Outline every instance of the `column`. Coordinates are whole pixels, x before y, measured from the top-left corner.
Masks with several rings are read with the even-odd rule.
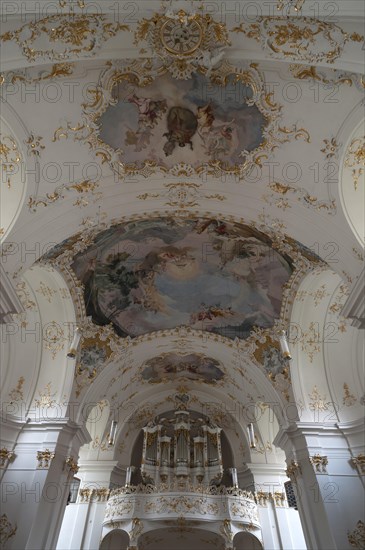
[[[364,516],[363,484],[354,460],[356,455],[363,446],[363,420],[345,424],[327,423],[322,425],[314,422],[298,423],[280,431],[273,442],[287,452],[288,474],[292,480],[297,497],[297,502],[308,547],[312,549],[344,550],[351,548],[348,536]]]
[[[3,420],[1,447],[7,449],[12,449],[13,455],[10,460],[5,461],[2,479],[2,513],[5,513],[12,526],[13,532],[7,543],[7,548],[34,550],[55,548],[68,496],[72,474],[71,468],[76,466],[80,446],[90,440],[85,428],[65,419],[59,419],[23,422],[19,419],[8,416]]]
[[[102,524],[104,520],[105,510],[110,491],[111,477],[115,483],[117,474],[121,486],[124,473],[117,466],[117,461],[107,460],[86,460],[80,463],[79,471],[77,475],[81,480],[78,499],[76,503],[67,505],[64,519],[57,546],[58,550],[83,550],[99,548],[100,540],[102,533]]]
[[[296,548],[305,549],[306,545],[298,511],[293,508],[289,508],[286,498],[284,483],[289,480],[287,479],[285,464],[250,463],[246,465],[246,470],[240,473],[240,486],[252,491],[255,493],[262,533],[263,543],[264,547],[276,550],[286,550],[289,548]]]

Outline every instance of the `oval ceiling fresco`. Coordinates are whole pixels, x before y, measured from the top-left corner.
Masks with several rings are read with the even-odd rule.
[[[272,248],[270,239],[254,229],[237,223],[222,222],[216,219],[175,219],[171,217],[136,221],[112,227],[98,234],[93,244],[74,258],[72,269],[83,284],[86,312],[97,325],[111,324],[120,336],[138,336],[152,331],[170,329],[183,325],[196,329],[211,331],[230,338],[246,338],[254,326],[265,328],[272,326],[280,314],[283,286],[289,279],[293,270],[290,259],[282,255]]]
[[[215,359],[196,353],[192,353],[185,355],[169,352],[153,358],[146,361],[141,371],[140,376],[141,380],[152,384],[180,380],[188,380],[206,383],[207,384],[215,384],[221,381],[224,377],[223,366]]]

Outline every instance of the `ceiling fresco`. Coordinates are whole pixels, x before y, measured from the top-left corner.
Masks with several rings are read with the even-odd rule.
[[[215,359],[200,354],[194,353],[183,355],[171,352],[160,355],[149,360],[142,366],[141,375],[141,380],[151,383],[162,383],[172,381],[188,380],[202,382],[209,384],[215,384],[224,378],[223,366]]]
[[[124,163],[140,169],[144,166],[146,159],[164,169],[170,169],[178,163],[186,163],[197,169],[212,161],[220,163],[224,169],[232,169],[242,163],[246,154],[258,148],[264,141],[263,130],[269,123],[256,104],[251,104],[253,95],[252,88],[237,80],[233,74],[229,76],[224,86],[216,84],[203,75],[194,74],[189,81],[175,81],[170,75],[159,77],[148,86],[136,88],[127,81],[119,82],[113,89],[114,104],[110,104],[97,122],[100,127],[99,139],[117,151],[123,151],[122,158]]]
[[[224,222],[216,219],[201,218],[196,220],[176,219],[170,217],[137,221],[112,227],[98,234],[93,244],[75,257],[72,268],[79,280],[83,283],[86,313],[98,325],[112,324],[117,333],[122,336],[138,336],[152,331],[169,329],[183,325],[200,330],[206,330],[231,338],[246,338],[254,326],[262,328],[271,327],[280,315],[283,285],[288,282],[293,270],[290,259],[281,255],[271,247],[270,239],[256,230],[240,224]]]

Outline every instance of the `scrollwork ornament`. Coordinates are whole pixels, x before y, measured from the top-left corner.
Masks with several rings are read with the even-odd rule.
[[[333,23],[309,17],[297,17],[290,19],[286,17],[259,17],[255,22],[250,24],[242,23],[237,27],[233,28],[232,32],[242,33],[246,36],[260,42],[262,47],[272,57],[297,61],[304,61],[308,63],[318,63],[324,61],[332,63],[341,56],[346,43],[350,41],[359,42],[364,39],[355,33],[349,34]]]
[[[4,33],[0,38],[4,42],[16,42],[21,49],[24,56],[30,61],[34,61],[40,58],[56,61],[63,61],[75,56],[89,57],[95,55],[105,41],[113,37],[120,31],[129,31],[129,26],[110,21],[103,15],[89,14],[55,14],[27,23],[18,29]],[[44,44],[48,41],[49,49],[45,49]]]

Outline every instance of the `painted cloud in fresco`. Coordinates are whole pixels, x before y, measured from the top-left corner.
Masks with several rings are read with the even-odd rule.
[[[283,286],[288,280],[292,272],[290,260],[271,248],[269,239],[251,228],[235,223],[227,223],[214,219],[191,220],[164,218],[132,222],[112,227],[98,235],[93,245],[76,257],[72,267],[85,287],[84,295],[87,314],[99,325],[112,323],[117,333],[123,336],[137,336],[153,331],[173,328],[183,325],[220,334],[232,338],[246,338],[254,326],[265,328],[273,325],[275,318],[279,318]]]
[[[149,86],[137,88],[132,92],[129,82],[121,82],[114,90],[115,105],[110,105],[97,122],[100,127],[99,138],[114,149],[122,152],[121,158],[123,163],[141,168],[147,159],[168,169],[180,162],[188,163],[195,168],[211,161],[220,161],[230,169],[244,162],[241,151],[251,151],[259,147],[264,140],[263,132],[267,122],[256,105],[247,105],[246,101],[252,97],[252,89],[241,82],[234,82],[234,76],[229,77],[225,86],[214,85],[204,76],[195,74],[190,81],[177,81],[167,75],[157,79]]]
[[[142,380],[152,383],[159,383],[184,379],[198,381],[210,384],[214,384],[223,379],[224,375],[219,361],[196,353],[185,355],[174,353],[165,353],[147,361],[144,365],[141,371],[141,376]]]

